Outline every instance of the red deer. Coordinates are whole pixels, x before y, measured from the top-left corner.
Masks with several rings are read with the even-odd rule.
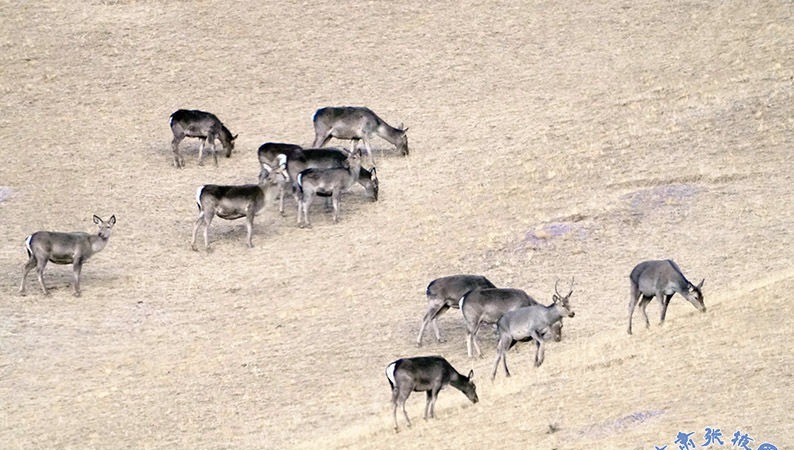
[[[478,403],[478,398],[473,380],[473,371],[469,372],[468,376],[463,376],[446,360],[438,355],[398,359],[386,367],[386,375],[391,387],[393,408],[394,430],[398,432],[397,413],[397,407],[401,407],[407,423],[410,428],[411,422],[405,409],[405,403],[412,391],[427,392],[427,399],[424,417],[426,421],[429,417],[434,418],[434,407],[439,391],[448,384],[464,393],[471,402]]]
[[[279,185],[279,212],[284,216],[284,194],[287,188],[293,184],[300,172],[309,168],[325,169],[330,168],[347,168],[349,153],[345,150],[333,148],[305,149],[293,144],[267,142],[261,145],[258,151],[259,160],[261,165],[260,180],[267,176],[276,166],[281,165],[288,175],[287,179]],[[375,167],[370,170],[361,167],[357,182],[365,189],[366,193],[372,197],[374,201],[378,200],[379,183]]]
[[[174,137],[172,141],[172,150],[174,157],[174,165],[178,168],[184,167],[184,160],[177,149],[181,141],[186,137],[193,137],[201,139],[198,158],[199,165],[203,164],[202,158],[205,144],[209,144],[214,160],[215,166],[218,166],[217,154],[215,146],[215,138],[220,140],[226,153],[226,158],[230,157],[234,146],[234,141],[237,137],[228,130],[214,114],[205,111],[180,109],[170,115],[170,126]]]
[[[333,204],[333,219],[334,223],[338,222],[341,193],[349,188],[358,181],[361,165],[360,152],[356,151],[349,155],[347,161],[347,167],[341,168],[317,169],[310,168],[302,171],[298,174],[295,187],[298,200],[298,226],[303,227],[312,227],[308,217],[308,211],[315,196],[330,196]]]
[[[245,217],[246,221],[247,237],[246,241],[248,248],[253,247],[252,238],[254,216],[272,201],[272,188],[278,183],[277,178],[285,175],[279,170],[275,170],[268,176],[263,184],[233,185],[203,185],[198,188],[196,194],[196,200],[199,211],[199,215],[194,225],[191,243],[191,247],[195,252],[197,234],[200,226],[204,225],[203,233],[205,249],[209,251],[208,230],[212,219],[216,216],[228,220],[232,220]]]
[[[467,275],[463,274],[443,277],[431,281],[427,287],[426,294],[428,305],[427,311],[424,315],[417,340],[417,346],[421,346],[423,334],[428,324],[432,324],[436,338],[438,342],[445,342],[441,337],[437,322],[438,317],[450,308],[459,309],[459,299],[469,291],[476,288],[495,288],[496,286],[483,276],[477,275]]]
[[[466,344],[469,357],[473,357],[472,348],[476,350],[478,356],[483,356],[476,339],[476,335],[482,324],[495,324],[507,312],[522,307],[539,304],[523,290],[506,288],[479,288],[468,292],[460,299],[459,304],[467,330]],[[551,330],[553,340],[559,341],[562,324],[554,324]]]
[[[368,108],[364,107],[326,107],[318,109],[313,116],[313,121],[315,133],[314,147],[323,147],[332,138],[354,141],[351,150],[355,151],[356,144],[360,139],[364,143],[371,165],[375,165],[370,142],[372,135],[376,134],[396,146],[398,152],[405,156],[409,153],[406,129],[395,128],[389,125]]]
[[[702,290],[704,279],[696,286],[686,279],[678,265],[673,260],[653,260],[639,263],[630,273],[630,292],[628,334],[632,335],[632,315],[639,299],[639,306],[648,328],[650,324],[646,311],[647,304],[655,297],[661,302],[660,325],[664,322],[667,308],[672,297],[675,293],[679,293],[701,312],[706,312]]]
[[[99,229],[97,235],[92,235],[82,232],[61,232],[39,231],[27,236],[25,244],[29,258],[28,262],[24,265],[21,285],[19,291],[23,295],[25,291],[25,280],[29,271],[36,267],[38,280],[44,295],[48,294],[43,278],[43,273],[48,261],[57,264],[73,264],[73,287],[75,296],[80,296],[80,277],[82,266],[90,257],[104,249],[110,237],[112,227],[117,223],[114,214],[106,222],[94,214],[93,220]]]
[[[499,336],[497,347],[497,356],[491,378],[495,378],[500,359],[503,363],[506,376],[510,376],[506,360],[506,352],[514,346],[516,342],[522,342],[534,339],[536,346],[535,367],[539,367],[544,361],[544,345],[555,324],[561,323],[563,317],[573,318],[576,313],[570,308],[569,299],[573,292],[573,279],[569,293],[563,297],[558,291],[556,282],[552,305],[547,306],[541,305],[532,305],[516,309],[505,313],[497,322],[497,329]]]

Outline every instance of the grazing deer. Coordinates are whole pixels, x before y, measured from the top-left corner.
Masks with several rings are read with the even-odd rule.
[[[535,367],[539,367],[543,363],[545,342],[553,332],[554,324],[561,324],[562,318],[567,317],[572,318],[575,314],[568,303],[573,292],[573,279],[569,293],[563,297],[558,291],[556,282],[552,305],[547,306],[533,305],[523,307],[507,312],[497,321],[497,329],[499,337],[497,347],[497,355],[491,379],[495,378],[500,359],[503,363],[506,376],[510,376],[506,360],[506,352],[513,347],[516,342],[534,340],[536,345]]]
[[[628,334],[632,335],[632,316],[638,301],[640,309],[645,319],[647,329],[650,325],[646,310],[647,305],[655,296],[661,304],[660,325],[664,322],[667,308],[672,297],[675,293],[679,293],[701,312],[706,312],[702,290],[704,279],[696,286],[686,279],[678,265],[673,260],[652,260],[639,263],[630,273],[630,290]]]
[[[287,160],[294,159],[299,158],[298,153],[302,151],[302,147],[294,144],[273,142],[264,142],[258,149],[258,157],[261,167],[259,179],[262,184],[269,174],[271,172]],[[284,155],[286,160],[279,160],[278,155]]]
[[[356,151],[348,156],[346,168],[315,169],[311,168],[302,171],[298,174],[295,188],[298,201],[298,226],[303,227],[311,227],[308,217],[308,211],[315,196],[331,196],[333,207],[333,222],[338,223],[339,208],[341,193],[357,182],[360,174],[360,152]]]
[[[93,215],[93,222],[98,225],[99,231],[95,236],[82,232],[61,232],[39,231],[26,237],[25,244],[29,258],[28,262],[24,265],[21,285],[19,290],[20,294],[25,294],[26,275],[36,266],[38,281],[45,296],[49,294],[44,282],[43,273],[48,261],[57,264],[73,264],[73,284],[74,294],[77,298],[81,295],[80,286],[80,277],[82,266],[90,257],[104,249],[110,237],[112,228],[117,221],[114,214],[105,222],[99,216]]]
[[[205,246],[205,250],[209,251],[208,230],[211,222],[215,215],[223,219],[230,220],[246,217],[247,238],[246,243],[249,248],[253,247],[252,240],[253,225],[254,217],[268,204],[272,202],[271,187],[278,183],[278,177],[284,177],[283,172],[278,169],[271,172],[263,184],[233,185],[203,185],[198,188],[196,194],[196,200],[199,211],[199,215],[194,225],[191,243],[191,247],[194,251],[198,249],[195,244],[199,227],[203,224],[204,228],[203,234]]]
[[[364,107],[346,107],[326,107],[318,109],[313,116],[313,121],[315,132],[314,147],[322,147],[332,138],[354,141],[351,149],[355,152],[356,144],[360,139],[364,143],[370,163],[374,166],[374,159],[370,143],[371,135],[376,134],[394,145],[401,154],[407,156],[409,152],[406,129],[394,128],[381,119],[371,109]]]
[[[397,420],[397,407],[401,407],[409,428],[411,423],[405,408],[405,403],[411,392],[415,391],[419,392],[426,391],[427,397],[424,419],[434,418],[434,407],[439,391],[448,384],[464,393],[471,402],[478,403],[478,398],[473,380],[473,371],[469,372],[468,376],[462,376],[447,360],[439,356],[418,357],[398,359],[387,366],[386,375],[391,387],[393,408],[394,426],[395,432],[399,431]]]
[[[289,177],[279,185],[279,213],[284,216],[284,194],[287,186],[294,182],[300,172],[309,168],[325,169],[330,168],[343,168],[348,167],[348,160],[350,153],[345,150],[333,148],[305,149],[293,144],[275,143],[269,142],[261,145],[258,154],[261,167],[260,176],[260,182],[279,164]],[[357,182],[364,187],[366,193],[372,197],[375,202],[378,198],[379,184],[375,167],[370,170],[361,167]],[[283,159],[279,159],[279,155],[283,155]]]
[[[523,290],[506,288],[478,288],[468,292],[460,299],[459,304],[467,330],[467,335],[466,339],[468,356],[472,357],[472,346],[476,351],[481,358],[482,353],[476,339],[476,335],[482,324],[495,324],[507,312],[522,307],[539,304]],[[558,340],[561,332],[561,324],[552,327],[553,339]]]
[[[216,138],[220,140],[226,153],[227,158],[231,156],[237,134],[233,136],[230,132],[214,114],[204,111],[179,109],[170,116],[170,126],[174,137],[172,141],[172,151],[174,155],[174,163],[177,168],[184,168],[184,160],[177,149],[181,141],[186,137],[193,137],[201,139],[198,158],[199,165],[203,165],[203,152],[205,144],[209,144],[214,159],[215,167],[218,163],[215,141]]]
[[[428,305],[427,311],[424,315],[417,340],[417,346],[421,346],[422,342],[423,334],[428,324],[432,324],[437,342],[446,342],[441,337],[437,322],[438,317],[450,308],[459,309],[459,299],[469,291],[476,288],[495,288],[496,286],[483,276],[462,274],[443,277],[431,281],[427,287],[426,294]]]

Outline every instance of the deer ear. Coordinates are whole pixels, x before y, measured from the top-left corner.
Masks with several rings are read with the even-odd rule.
[[[699,291],[702,287],[704,283],[705,279],[702,279],[700,283],[696,286],[696,287]]]
[[[239,134],[235,134],[231,139],[232,141],[236,139],[237,138]]]
[[[474,375],[473,370],[473,369],[469,371],[468,378],[470,382],[472,380]]]
[[[112,215],[108,222],[111,226],[115,224],[116,222],[116,220],[115,215]]]
[[[93,221],[95,224],[99,224],[103,221],[97,215],[93,215]]]

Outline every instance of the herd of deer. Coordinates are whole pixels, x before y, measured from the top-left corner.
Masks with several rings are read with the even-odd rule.
[[[396,146],[398,152],[408,155],[406,129],[392,127],[366,107],[325,107],[317,110],[313,118],[315,133],[314,148],[307,149],[293,144],[267,142],[258,148],[260,171],[258,184],[238,185],[201,185],[195,194],[200,214],[193,228],[191,246],[194,250],[198,231],[202,224],[205,249],[209,248],[208,229],[214,215],[229,220],[246,217],[247,245],[251,248],[254,216],[263,209],[274,188],[278,190],[280,214],[284,215],[284,195],[289,188],[297,204],[297,220],[299,227],[310,226],[308,211],[315,196],[330,197],[333,208],[333,221],[338,222],[340,194],[359,182],[375,201],[378,197],[378,182],[370,140],[373,135],[378,135]],[[495,378],[500,361],[508,378],[506,354],[517,342],[533,341],[536,345],[535,366],[543,364],[545,341],[560,341],[564,317],[575,317],[569,301],[573,291],[573,279],[567,294],[561,295],[556,284],[551,305],[542,305],[521,289],[498,288],[483,275],[453,275],[433,280],[426,288],[428,307],[422,321],[416,343],[420,347],[427,326],[432,326],[437,341],[443,342],[437,323],[438,317],[450,308],[460,309],[467,332],[466,343],[468,356],[483,355],[475,337],[482,325],[495,325],[498,337],[496,358],[491,377]],[[404,404],[412,391],[427,392],[424,418],[434,417],[434,408],[438,393],[443,386],[450,385],[461,391],[475,404],[478,400],[472,371],[465,377],[440,355],[397,359],[386,367],[386,375],[392,390],[394,429],[398,431],[397,408],[401,407],[407,423],[411,424]],[[106,221],[95,215],[92,219],[99,229],[97,234],[38,231],[26,237],[25,246],[30,260],[24,265],[20,293],[24,295],[26,275],[35,267],[42,293],[49,294],[42,276],[47,263],[72,264],[74,296],[80,296],[80,275],[83,263],[106,246],[116,219],[113,215]],[[702,312],[706,311],[702,292],[703,280],[697,286],[688,281],[676,263],[669,259],[640,262],[630,273],[630,290],[628,334],[632,334],[632,315],[638,303],[648,328],[650,323],[645,309],[654,297],[661,303],[660,323],[664,322],[668,304],[675,293],[680,294]],[[215,139],[220,140],[227,158],[231,156],[236,138],[216,116],[204,111],[179,109],[170,116],[174,164],[178,169],[185,166],[177,146],[187,136],[201,139],[198,160],[202,163],[205,144],[218,165]],[[354,141],[351,150],[323,148],[332,138]],[[363,141],[372,169],[362,167],[358,141]]]

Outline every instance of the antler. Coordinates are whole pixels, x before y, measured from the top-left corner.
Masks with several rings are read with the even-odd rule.
[[[558,297],[568,297],[573,293],[574,279],[572,276],[569,293],[565,296],[562,296],[558,291],[558,287],[559,280],[558,278],[555,282],[555,293],[556,293]]]

